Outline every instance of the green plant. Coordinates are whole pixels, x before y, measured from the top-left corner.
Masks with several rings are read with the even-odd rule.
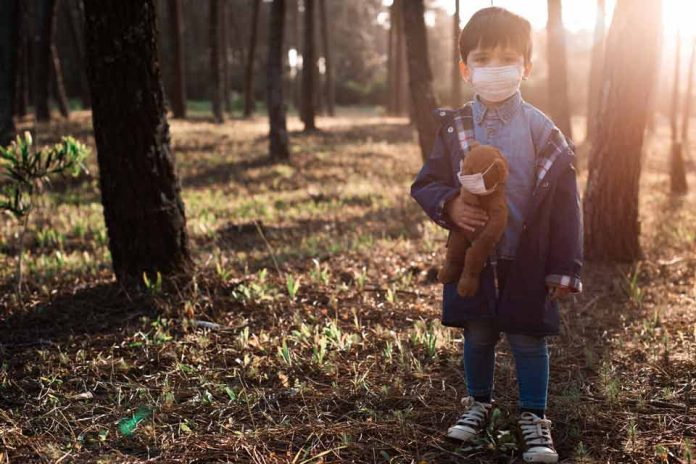
[[[4,211],[15,217],[20,223],[20,233],[18,239],[18,258],[16,272],[16,286],[17,294],[21,297],[24,245],[24,240],[28,227],[29,218],[34,206],[34,197],[43,192],[50,182],[52,176],[69,174],[76,176],[86,169],[83,163],[89,151],[85,146],[71,137],[63,137],[60,142],[52,147],[36,150],[33,146],[33,140],[29,132],[25,132],[23,136],[18,136],[12,144],[4,148],[0,146],[0,180],[5,180],[0,185],[0,211]]]
[[[295,300],[295,298],[300,287],[300,277],[296,278],[292,275],[287,273],[286,278],[286,285],[289,296],[291,300]]]

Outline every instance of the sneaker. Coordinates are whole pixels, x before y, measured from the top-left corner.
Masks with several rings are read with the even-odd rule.
[[[468,441],[475,437],[486,425],[492,407],[492,403],[485,403],[476,401],[470,396],[465,398],[463,402],[466,408],[465,412],[460,416],[455,425],[451,426],[447,432],[447,437],[462,441]]]
[[[525,444],[525,450],[523,454],[523,459],[525,462],[538,463],[558,463],[558,455],[553,445],[550,429],[551,423],[550,419],[541,418],[530,412],[526,411],[521,413],[520,417],[518,421]]]

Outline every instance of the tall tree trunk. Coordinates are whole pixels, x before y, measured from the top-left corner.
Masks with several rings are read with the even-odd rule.
[[[70,114],[69,103],[65,89],[62,70],[61,63],[56,46],[52,42],[51,47],[51,52],[52,72],[50,77],[54,96],[58,104],[59,111],[64,118],[68,119]],[[55,27],[53,29],[55,32]]]
[[[17,46],[19,17],[18,0],[0,0],[0,146],[6,147],[15,136],[15,127],[13,118],[15,91],[16,87],[15,82],[16,74],[15,69],[17,58]]]
[[[27,115],[29,104],[29,83],[30,79],[29,68],[29,36],[27,18],[27,5],[18,1],[16,16],[17,14],[17,29],[16,40],[17,54],[15,70],[15,90],[16,88],[14,109],[16,116],[23,117]]]
[[[186,118],[187,108],[185,63],[184,58],[183,25],[183,17],[181,0],[168,0],[168,6],[171,25],[173,49],[174,57],[173,61],[174,69],[172,74],[174,77],[173,87],[171,91],[171,97],[173,116],[175,118]]]
[[[211,94],[212,110],[215,123],[222,123],[224,120],[223,106],[224,94],[223,72],[221,60],[221,2],[225,0],[209,0],[209,40],[211,71]]]
[[[460,31],[459,25],[460,19],[460,0],[454,0],[455,6],[455,11],[453,17],[453,33],[452,48],[453,55],[451,73],[451,104],[455,107],[461,106],[461,93],[462,81],[459,68],[460,57],[458,40]]]
[[[671,139],[670,162],[670,185],[672,194],[684,194],[688,191],[684,162],[682,154],[682,146],[678,128],[679,105],[681,60],[681,45],[682,41],[681,34],[678,33],[676,42],[675,63],[670,114]]]
[[[267,96],[270,131],[269,136],[270,158],[277,160],[285,160],[289,158],[288,135],[286,124],[285,104],[283,94],[283,41],[285,17],[285,0],[273,0],[271,6],[269,26],[267,78]]]
[[[325,105],[323,91],[322,93],[324,75],[321,72],[319,64],[321,60],[318,28],[321,21],[319,9],[315,5],[314,10],[314,19],[313,32],[315,61],[314,96],[314,102],[315,114],[325,114]],[[321,0],[315,0],[318,2]]]
[[[404,33],[402,0],[394,0],[390,9],[392,20],[392,26],[394,29],[394,53],[395,57],[394,68],[394,85],[392,91],[394,106],[394,113],[397,115],[403,115],[407,110],[408,105],[404,102],[407,102],[407,72]]]
[[[331,55],[331,47],[328,26],[329,17],[327,13],[326,0],[319,0],[320,18],[323,52],[325,61],[324,98],[326,110],[329,116],[335,116],[335,87],[333,69],[333,65]]]
[[[245,99],[244,112],[244,117],[251,117],[255,109],[254,88],[253,84],[254,66],[258,33],[258,20],[261,0],[253,0],[253,5],[251,23],[251,32],[247,52],[247,57],[245,69],[244,90]]]
[[[75,56],[79,70],[81,94],[80,95],[83,108],[87,109],[91,107],[89,89],[86,72],[86,67],[84,53],[83,35],[84,23],[84,16],[82,10],[82,0],[63,0],[63,8],[70,30],[72,40],[75,51]]]
[[[305,132],[316,130],[315,119],[314,94],[316,68],[316,64],[314,44],[314,0],[304,0],[304,48],[303,59],[302,82],[302,113]]]
[[[387,32],[387,100],[386,104],[387,114],[393,115],[395,111],[395,94],[394,90],[395,76],[395,57],[394,48],[395,37],[394,14],[394,3],[389,8],[390,22],[390,26]]]
[[[289,0],[291,14],[293,45],[295,48],[298,60],[302,52],[301,39],[302,34],[301,31],[302,22],[299,7],[299,0]],[[293,104],[300,118],[303,119],[302,108],[302,102],[301,98],[302,92],[302,79],[301,77],[302,71],[299,66],[295,68],[295,74],[293,78],[293,87],[292,98]]]
[[[692,110],[692,103],[694,96],[693,88],[694,80],[694,75],[696,64],[696,39],[693,39],[692,44],[687,81],[687,88],[684,100],[681,141],[682,139],[682,145],[687,154],[690,154],[689,147],[689,126]]]
[[[154,0],[127,2],[120,0],[85,0],[85,43],[93,110],[92,114],[100,176],[101,193],[114,271],[119,283],[142,284],[143,272],[151,278],[158,272],[165,276],[189,276],[193,267],[189,249],[184,206],[180,193],[181,189],[176,173],[175,158],[170,147],[170,136],[158,59],[156,12]]]
[[[568,98],[567,79],[566,33],[562,20],[562,11],[561,0],[548,0],[547,42],[548,46],[549,82],[548,88],[549,92],[550,114],[552,119],[558,127],[567,137],[572,138],[572,130]]]
[[[34,40],[34,50],[33,54],[34,62],[33,70],[34,84],[33,88],[34,92],[34,102],[36,117],[37,121],[46,121],[50,120],[49,96],[50,90],[50,75],[52,66],[51,53],[51,47],[53,34],[54,16],[56,9],[57,0],[37,0],[35,8],[35,12],[36,22]]]
[[[230,113],[232,112],[230,89],[229,74],[229,49],[230,47],[228,33],[228,28],[229,18],[227,4],[227,0],[221,0],[220,7],[220,40],[222,71],[223,103],[224,111]]]
[[[402,2],[402,7],[406,44],[410,93],[413,106],[413,116],[415,120],[423,160],[427,159],[433,146],[437,130],[436,120],[432,116],[432,111],[439,105],[433,90],[433,79],[428,57],[427,36],[424,18],[424,7],[423,0],[409,0]]]
[[[603,124],[597,126],[592,143],[587,184],[584,202],[585,244],[587,258],[626,261],[638,259],[642,255],[639,243],[640,227],[638,208],[639,181],[641,169],[641,156],[647,119],[650,112],[646,90],[654,88],[659,50],[662,4],[661,0],[618,0],[607,40],[603,77],[603,97],[600,102],[598,116]]]
[[[597,120],[596,114],[600,96],[600,90],[602,74],[602,64],[604,57],[604,46],[606,31],[606,0],[597,0],[597,10],[591,59],[591,64],[589,80],[588,104],[587,106],[586,139],[591,140]]]

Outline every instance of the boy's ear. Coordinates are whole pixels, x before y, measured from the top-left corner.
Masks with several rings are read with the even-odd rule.
[[[523,80],[527,80],[529,77],[530,76],[533,65],[531,61],[526,63],[525,63],[522,76]]]
[[[469,82],[470,78],[470,71],[469,69],[464,62],[460,58],[459,62],[459,66],[460,72],[462,78],[465,82]]]

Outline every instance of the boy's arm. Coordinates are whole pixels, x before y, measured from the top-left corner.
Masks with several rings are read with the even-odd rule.
[[[571,293],[579,293],[583,290],[580,276],[583,260],[583,228],[580,198],[577,187],[576,171],[573,164],[568,164],[560,175],[552,204],[550,231],[549,255],[546,270],[546,284],[553,287],[564,287],[569,289]]]
[[[454,176],[452,169],[448,151],[443,138],[443,128],[447,125],[443,124],[438,131],[431,153],[411,186],[411,195],[419,204],[430,218],[442,227],[451,230],[457,226],[448,218],[445,209],[445,203],[459,194],[459,186],[453,185]]]

